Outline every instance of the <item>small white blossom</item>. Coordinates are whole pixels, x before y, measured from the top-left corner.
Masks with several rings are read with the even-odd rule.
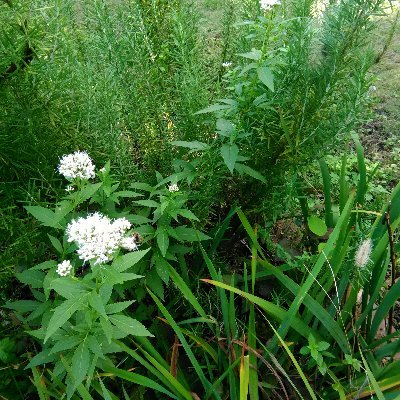
[[[130,222],[125,218],[119,218],[113,221],[99,213],[94,213],[85,218],[81,218],[74,220],[67,226],[66,231],[68,238],[68,242],[75,242],[78,247],[77,253],[81,259],[85,261],[94,260],[94,264],[104,263],[112,259],[114,252],[120,247],[122,247],[124,236],[131,226]]]
[[[228,67],[232,66],[232,62],[223,62],[222,65],[224,68],[230,68]]]
[[[60,160],[60,164],[58,166],[58,170],[65,178],[70,179],[80,178],[81,179],[89,179],[95,177],[95,167],[89,155],[85,152],[76,151],[76,152],[68,155],[64,155]]]
[[[98,171],[101,173],[105,173],[106,171],[105,167],[103,167]]]
[[[369,92],[375,92],[377,89],[375,85],[373,85],[369,87]]]
[[[356,253],[355,258],[355,263],[357,267],[361,268],[365,267],[370,259],[370,255],[372,250],[372,240],[370,239],[365,239],[361,244]]]
[[[74,187],[72,185],[68,185],[65,190],[65,191],[69,192],[74,191]]]
[[[138,249],[138,245],[134,237],[126,237],[121,240],[121,247],[126,250],[130,251],[134,251]]]
[[[177,184],[171,184],[168,188],[169,192],[173,193],[174,192],[178,192],[179,190],[179,188]]]
[[[265,12],[269,10],[275,5],[281,5],[280,0],[260,0],[260,8]]]
[[[72,270],[72,266],[69,260],[64,260],[63,262],[58,264],[56,272],[62,277],[68,276],[71,272]]]

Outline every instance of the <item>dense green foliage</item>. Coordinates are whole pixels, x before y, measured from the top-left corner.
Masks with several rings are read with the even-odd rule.
[[[0,333],[0,368],[5,377],[0,383],[1,398],[134,399],[337,399],[356,398],[393,399],[400,395],[399,334],[395,316],[399,287],[396,277],[397,235],[400,219],[400,189],[394,173],[390,176],[366,158],[356,131],[370,116],[372,76],[369,71],[376,57],[369,45],[375,16],[385,11],[382,0],[346,0],[324,4],[315,0],[257,1],[134,0],[126,2],[98,0],[90,2],[31,0],[4,0],[0,4],[0,234],[2,303]],[[204,29],[201,7],[206,5],[221,10],[220,36],[209,49],[210,33]]]

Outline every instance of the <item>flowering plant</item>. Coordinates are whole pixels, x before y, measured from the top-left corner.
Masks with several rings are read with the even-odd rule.
[[[152,335],[142,323],[127,314],[135,300],[134,294],[140,292],[131,290],[135,283],[141,289],[145,283],[163,298],[163,281],[168,284],[167,259],[172,260],[190,249],[171,245],[170,241],[193,241],[207,239],[207,235],[185,226],[174,226],[171,220],[177,221],[179,215],[189,220],[197,220],[196,216],[184,207],[189,197],[171,179],[163,180],[154,188],[144,183],[134,183],[130,185],[139,191],[118,191],[119,184],[111,178],[109,162],[95,175],[95,166],[86,152],[76,152],[61,158],[58,170],[70,182],[66,195],[53,210],[39,206],[25,207],[43,226],[51,228],[56,232],[48,235],[51,243],[57,253],[57,257],[30,268],[17,275],[20,281],[30,286],[35,300],[21,300],[7,305],[17,311],[22,324],[30,327],[29,334],[43,342],[43,350],[31,359],[27,367],[34,367],[46,363],[54,363],[53,379],[64,380],[68,399],[77,390],[81,393],[84,379],[89,384],[96,368],[103,364],[112,365],[111,354],[119,350],[114,341],[130,335],[138,337]],[[149,199],[134,200],[135,214],[130,213],[128,209],[116,210],[122,198],[139,198],[145,195],[139,192],[149,193]],[[92,212],[92,205],[98,203],[100,211]],[[100,181],[96,183],[90,181],[97,175]],[[153,238],[158,246],[151,246]],[[158,201],[152,199],[157,195]]]

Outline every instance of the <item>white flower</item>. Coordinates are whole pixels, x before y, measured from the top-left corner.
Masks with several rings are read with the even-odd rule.
[[[361,244],[356,253],[355,258],[355,263],[357,267],[361,268],[365,267],[370,259],[370,255],[372,250],[372,240],[370,239],[365,239]]]
[[[260,8],[265,12],[269,10],[275,5],[281,5],[280,0],[260,0]]]
[[[89,179],[95,177],[95,167],[89,155],[85,152],[76,151],[76,152],[68,155],[64,155],[60,160],[60,164],[58,166],[58,170],[65,178],[70,179],[80,178],[81,179]]]
[[[106,168],[104,167],[103,167],[98,171],[101,173],[105,173],[106,172]]]
[[[129,251],[134,251],[138,249],[138,245],[134,237],[126,237],[121,240],[121,247]]]
[[[94,213],[85,218],[81,218],[74,220],[67,226],[66,231],[68,238],[68,242],[75,242],[78,247],[77,253],[81,259],[85,261],[94,260],[94,264],[104,263],[112,259],[114,253],[118,248],[122,246],[125,233],[131,226],[130,222],[124,218],[119,218],[113,221],[99,213]]]
[[[72,185],[68,185],[65,190],[65,191],[69,192],[74,191],[74,187]]]
[[[173,193],[174,192],[178,192],[179,190],[179,188],[177,184],[171,184],[168,188],[169,192]]]
[[[224,68],[230,68],[228,67],[232,66],[232,62],[223,62],[222,65]]]
[[[62,277],[68,276],[71,272],[72,270],[72,266],[69,260],[64,260],[63,262],[58,264],[56,272]]]

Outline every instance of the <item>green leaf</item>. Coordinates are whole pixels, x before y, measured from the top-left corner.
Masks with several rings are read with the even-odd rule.
[[[135,204],[147,207],[153,208],[157,208],[161,205],[160,204],[153,200],[138,200],[134,202]]]
[[[163,283],[155,268],[154,268],[147,274],[146,279],[146,283],[149,288],[157,294],[157,296],[164,300],[164,290]]]
[[[235,131],[235,127],[233,123],[230,121],[222,118],[218,118],[216,122],[216,126],[218,133],[222,135],[223,136],[230,137],[233,132]]]
[[[103,332],[107,339],[109,344],[110,344],[112,339],[113,333],[113,328],[107,316],[107,318],[100,317],[100,324],[102,328]]]
[[[249,59],[258,61],[261,59],[262,53],[261,51],[256,49],[252,49],[252,51],[250,52],[237,54],[240,56]]]
[[[15,274],[16,278],[22,283],[29,285],[33,288],[42,288],[43,286],[43,282],[45,275],[42,271],[38,270],[33,270],[29,269],[19,273]]]
[[[81,338],[73,336],[69,336],[71,337],[64,337],[58,341],[57,342],[51,349],[50,354],[52,354],[71,349],[81,343]]]
[[[57,266],[57,262],[54,260],[51,260],[43,262],[39,264],[29,269],[32,270],[46,270]]]
[[[188,219],[193,220],[199,221],[199,220],[193,212],[187,209],[180,209],[176,211],[176,214],[180,215]]]
[[[132,301],[126,301],[109,304],[108,303],[105,307],[105,310],[107,314],[112,314],[117,313],[122,311],[128,307],[136,301],[134,300],[130,300]]]
[[[119,272],[122,272],[128,269],[139,262],[145,255],[149,252],[150,248],[149,249],[131,252],[122,256],[115,258],[111,266]]]
[[[209,106],[193,114],[195,115],[214,112],[229,109],[233,107],[231,105],[221,104],[215,104],[210,106]]]
[[[53,362],[57,359],[55,354],[50,354],[50,349],[45,349],[37,354],[31,359],[29,363],[25,368],[26,369],[30,368],[47,363]]]
[[[109,319],[117,328],[126,333],[136,336],[149,336],[153,337],[153,335],[147,330],[143,324],[136,320],[130,317],[123,315],[110,315]]]
[[[126,219],[133,224],[138,225],[139,225],[145,224],[151,222],[151,220],[150,219],[140,215],[132,214],[130,214],[125,216]]]
[[[11,303],[7,303],[2,307],[12,309],[17,311],[23,313],[29,312],[35,310],[41,303],[36,301],[28,300],[19,300]]]
[[[258,67],[257,72],[258,76],[262,83],[266,85],[273,93],[274,91],[274,76],[272,72],[269,68],[264,66],[265,67]]]
[[[75,351],[73,356],[71,365],[72,373],[74,380],[74,390],[80,384],[81,384],[85,377],[89,368],[90,362],[90,356],[89,349],[87,341],[87,337],[78,347]]]
[[[90,304],[92,308],[105,318],[107,318],[107,317],[104,305],[102,299],[98,293],[95,290],[91,292],[88,298]]]
[[[307,219],[309,229],[315,234],[318,236],[323,236],[325,235],[327,231],[327,227],[324,221],[321,219],[315,216],[309,216]]]
[[[239,149],[237,145],[233,144],[232,145],[228,144],[224,144],[221,148],[221,154],[226,165],[232,174],[235,166],[239,152]]]
[[[87,200],[93,196],[99,189],[102,185],[104,183],[99,183],[93,184],[89,183],[76,194],[78,199],[78,202],[81,203]]]
[[[238,163],[235,164],[235,169],[241,174],[246,174],[264,183],[267,183],[266,179],[263,177],[264,176],[250,167],[246,165]]]
[[[161,258],[158,254],[158,256],[156,256],[156,262],[155,264],[156,270],[159,276],[163,281],[166,284],[168,284],[169,280],[168,264],[164,259],[162,256]]]
[[[53,314],[50,319],[46,332],[46,335],[44,341],[45,342],[61,327],[67,322],[76,311],[85,307],[87,294],[67,300],[55,309]]]
[[[53,246],[59,254],[62,254],[63,252],[63,247],[60,241],[60,240],[53,236],[49,234],[48,235],[48,236]]]
[[[166,229],[162,229],[157,235],[157,243],[162,255],[165,257],[169,246],[169,237],[168,233]]]
[[[211,238],[205,234],[197,230],[183,226],[179,226],[173,230],[174,234],[178,240],[183,241],[188,241],[192,242],[197,241],[210,240]]]
[[[203,151],[209,148],[209,145],[205,143],[197,141],[172,141],[171,144],[175,146],[180,147],[188,148],[192,150],[199,151]]]
[[[60,217],[56,217],[55,213],[51,210],[40,206],[25,206],[24,208],[40,222],[43,226],[47,226],[56,228],[61,229],[62,227],[60,223],[63,217],[59,218]]]
[[[87,287],[76,278],[70,277],[61,277],[54,279],[51,283],[49,288],[55,290],[59,294],[65,298],[69,299],[73,299],[77,297],[77,296],[81,296],[89,292],[88,291]]]

